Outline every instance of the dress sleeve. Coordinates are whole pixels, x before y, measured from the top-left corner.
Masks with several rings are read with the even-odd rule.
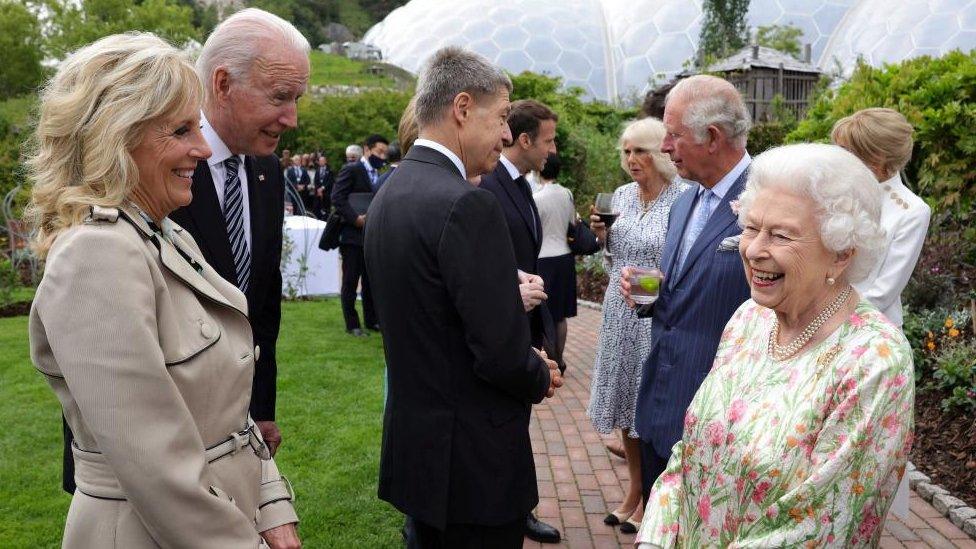
[[[879,330],[873,330],[872,337],[862,339],[867,343],[843,350],[837,358],[839,381],[833,385],[822,428],[806,449],[813,464],[809,471],[797,470],[796,475],[803,475],[803,481],[766,509],[763,528],[757,530],[757,535],[737,541],[739,547],[795,546],[812,542],[818,546],[839,547],[876,546],[882,531],[883,522],[904,472],[908,453],[912,445],[914,389],[912,357],[907,341]]]

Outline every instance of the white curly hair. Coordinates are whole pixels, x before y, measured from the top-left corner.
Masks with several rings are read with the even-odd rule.
[[[773,148],[757,156],[752,162],[746,186],[739,199],[739,225],[743,225],[760,190],[774,187],[785,188],[811,198],[816,207],[821,239],[826,248],[834,252],[854,250],[854,255],[844,274],[849,283],[858,283],[867,277],[884,251],[885,235],[880,219],[883,196],[881,187],[869,169],[854,155],[838,146],[821,144],[797,144]]]

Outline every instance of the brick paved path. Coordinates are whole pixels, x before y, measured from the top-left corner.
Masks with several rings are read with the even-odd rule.
[[[618,529],[603,525],[604,516],[621,502],[628,476],[625,461],[608,454],[603,443],[612,437],[604,437],[594,431],[586,415],[586,407],[589,401],[590,379],[600,321],[600,312],[580,306],[578,317],[570,320],[568,341],[565,356],[568,367],[564,386],[555,397],[535,407],[530,429],[539,485],[540,502],[536,512],[539,517],[560,529],[564,541],[557,546],[546,547],[594,548],[631,547],[635,536],[618,533]],[[959,548],[976,549],[976,543],[913,492],[911,496],[911,512],[904,522],[890,515],[881,544],[881,548]],[[526,540],[524,548],[542,548],[540,544]]]

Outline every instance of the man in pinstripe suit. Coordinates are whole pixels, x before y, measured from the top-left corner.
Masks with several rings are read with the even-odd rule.
[[[644,363],[636,408],[636,428],[642,440],[642,481],[645,506],[651,486],[666,466],[672,447],[682,437],[684,414],[694,395],[711,367],[724,326],[735,311],[750,295],[736,241],[741,232],[732,205],[744,187],[750,159],[745,147],[750,125],[750,116],[739,93],[730,83],[717,77],[698,75],[681,81],[668,94],[663,120],[668,132],[660,148],[670,156],[682,178],[699,183],[687,190],[672,206],[661,263],[665,276],[657,301],[637,314],[653,318],[651,350]],[[621,285],[625,296],[629,296],[628,273],[624,270]]]

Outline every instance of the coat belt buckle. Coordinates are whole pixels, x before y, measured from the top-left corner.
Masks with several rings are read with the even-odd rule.
[[[234,442],[234,447],[230,453],[235,454],[246,446],[250,444],[251,434],[250,430],[244,430],[246,431],[235,432],[230,435]]]

